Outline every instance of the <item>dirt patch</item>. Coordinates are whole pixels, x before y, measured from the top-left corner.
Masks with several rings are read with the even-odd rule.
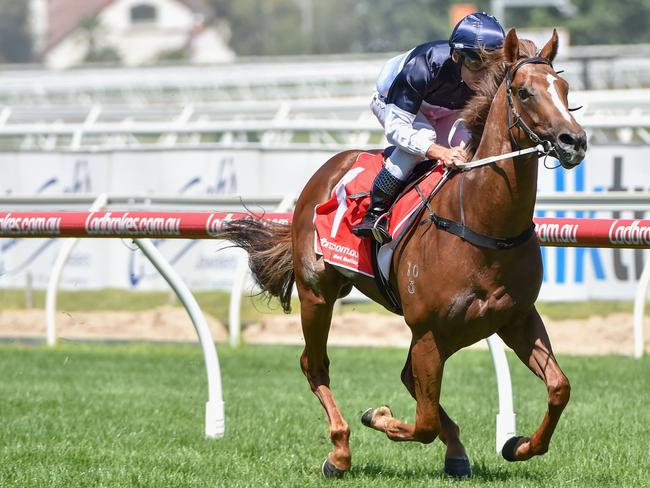
[[[176,307],[166,306],[151,310],[129,312],[125,311],[69,312],[59,312],[56,316],[57,336],[66,339],[89,339],[175,341],[197,341],[197,335],[186,310]],[[37,310],[10,310],[0,311],[0,337],[46,338],[45,311]],[[215,340],[221,342],[226,341],[228,336],[225,328],[219,321],[207,315],[206,320]]]
[[[178,307],[165,306],[153,310],[132,312],[120,311],[57,313],[57,336],[68,339],[169,341],[194,342],[198,339],[186,311]],[[631,314],[619,313],[605,317],[595,316],[588,319],[556,321],[544,318],[554,349],[558,353],[587,355],[610,354],[632,355],[633,351],[633,319]],[[400,317],[377,314],[352,312],[334,316],[328,344],[343,346],[390,346],[407,348],[410,342],[410,332]],[[257,324],[247,327],[243,332],[243,341],[253,344],[304,344],[298,315],[267,315]],[[46,335],[44,310],[0,310],[0,337],[45,339]],[[225,342],[228,338],[227,330],[219,321],[208,315],[207,321],[216,342]],[[650,352],[650,326],[646,317],[646,332],[645,350]],[[482,341],[471,348],[486,349],[486,341]]]
[[[584,320],[557,320],[544,319],[555,353],[587,355],[616,354],[629,355],[633,354],[633,314],[617,313],[606,317],[594,316]],[[377,314],[349,313],[333,317],[329,340],[330,345],[360,346],[362,345],[408,347],[410,340],[410,332],[401,318]],[[304,344],[299,318],[296,314],[288,316],[267,316],[258,324],[248,327],[243,334],[244,340],[249,343],[263,343]],[[479,349],[487,349],[486,341],[482,341],[471,347]],[[650,332],[645,337],[645,350],[650,352]],[[646,318],[645,330],[650,331],[648,318]]]

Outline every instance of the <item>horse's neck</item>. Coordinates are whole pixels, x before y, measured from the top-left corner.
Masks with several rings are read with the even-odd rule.
[[[464,200],[468,225],[487,234],[504,237],[512,237],[524,231],[531,225],[536,197],[538,167],[536,155],[501,161],[492,165],[470,171],[466,176],[464,194],[468,196]],[[508,132],[507,107],[505,99],[505,93],[503,85],[497,93],[488,116],[481,142],[476,152],[476,159],[507,153],[517,149],[513,148]]]

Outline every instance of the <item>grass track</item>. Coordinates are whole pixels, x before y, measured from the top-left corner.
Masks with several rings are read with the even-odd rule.
[[[330,448],[324,415],[298,369],[298,347],[245,347],[240,350],[220,348],[227,421],[225,439],[210,441],[202,439],[206,383],[201,351],[195,346],[133,344],[124,346],[67,344],[54,348],[0,345],[0,486],[50,487],[203,486],[334,486],[320,478],[319,466]],[[494,428],[497,398],[493,370],[488,352],[462,351],[447,364],[443,386],[443,405],[460,425],[476,476],[462,486],[636,486],[649,486],[648,461],[650,454],[650,359],[639,361],[621,357],[560,357],[560,362],[573,384],[572,398],[547,455],[524,463],[508,464],[494,453]],[[362,427],[358,419],[365,407],[389,403],[398,416],[413,421],[414,404],[398,380],[406,351],[395,349],[364,349],[334,348],[330,350],[332,388],[352,429],[353,469],[335,486],[459,486],[440,475],[444,450],[439,440],[430,445],[390,443],[382,434]],[[542,418],[546,402],[545,387],[510,355],[519,433],[528,435]]]

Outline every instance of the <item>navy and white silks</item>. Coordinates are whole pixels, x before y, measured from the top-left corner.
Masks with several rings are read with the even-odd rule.
[[[376,83],[376,91],[369,106],[384,128],[388,142],[397,147],[386,161],[386,167],[397,179],[406,180],[416,164],[426,159],[426,152],[432,143],[448,147],[461,146],[469,139],[469,134],[459,120],[460,112],[474,93],[462,80],[460,73],[460,64],[452,61],[448,41],[433,41],[419,46],[388,61],[382,69]]]

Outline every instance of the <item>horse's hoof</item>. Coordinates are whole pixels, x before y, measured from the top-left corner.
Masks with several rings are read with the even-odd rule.
[[[368,427],[373,428],[372,421],[376,411],[379,415],[386,416],[386,415],[392,417],[392,411],[388,405],[384,405],[376,409],[370,408],[363,412],[361,418],[362,424]]]
[[[346,471],[339,470],[334,464],[330,462],[328,456],[323,463],[321,469],[322,475],[323,473],[324,478],[329,479],[338,479],[342,478]]]
[[[372,419],[374,411],[374,409],[372,408],[368,408],[367,410],[362,413],[361,420],[362,424],[368,427],[372,427]]]
[[[516,462],[515,450],[519,440],[523,438],[522,436],[514,436],[509,439],[502,447],[501,453],[504,459],[510,462]]]
[[[472,471],[470,463],[467,457],[461,458],[446,458],[444,466],[444,472],[447,476],[458,479],[468,478],[472,478]]]

